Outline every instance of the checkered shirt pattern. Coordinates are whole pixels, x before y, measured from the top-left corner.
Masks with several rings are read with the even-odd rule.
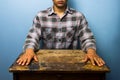
[[[83,51],[87,51],[88,48],[92,48],[96,50],[96,46],[95,41],[93,34],[88,26],[88,22],[86,21],[85,17],[82,13],[75,10],[71,8],[67,7],[66,11],[64,13],[63,17],[61,18],[54,12],[53,7],[51,7],[46,10],[40,11],[35,17],[33,21],[33,23],[32,27],[29,32],[26,38],[24,46],[24,50],[26,50],[28,48],[33,48],[35,51],[40,49],[40,40],[42,40],[43,44],[43,49],[77,49],[78,44],[78,40],[80,40],[80,46]]]

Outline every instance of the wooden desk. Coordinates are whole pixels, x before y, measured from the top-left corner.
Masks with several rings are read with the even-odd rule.
[[[16,64],[16,61],[10,66],[9,71],[13,73],[13,80],[105,80],[105,76],[106,72],[109,72],[109,68],[105,65],[101,67],[95,66],[92,65],[89,61],[86,63],[81,62],[81,61],[84,57],[85,53],[79,50],[41,50],[36,53],[39,60],[39,62],[32,61],[29,66],[18,66],[20,65]]]

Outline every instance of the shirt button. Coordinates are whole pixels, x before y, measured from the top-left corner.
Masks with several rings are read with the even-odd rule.
[[[61,39],[59,39],[59,42],[61,42]]]
[[[60,32],[63,30],[60,28],[59,31]]]

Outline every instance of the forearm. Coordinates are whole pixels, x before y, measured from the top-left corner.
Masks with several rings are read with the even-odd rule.
[[[39,49],[39,34],[38,36],[36,32],[31,33],[30,31],[26,39],[23,47],[24,51],[27,49],[31,48],[32,49],[35,51],[35,50]]]
[[[88,39],[84,41],[83,42],[81,45],[82,50],[86,51],[86,52],[90,50],[88,49],[90,49],[96,50],[96,44],[95,39],[89,39],[91,38]]]
[[[92,32],[88,26],[88,24],[87,20],[86,20],[84,15],[83,14],[81,21],[80,20],[79,30],[80,28],[79,33],[81,45],[82,50],[86,51],[90,48],[94,49],[95,51],[96,49],[96,42]]]
[[[31,48],[35,51],[39,49],[39,44],[41,37],[41,27],[40,22],[38,17],[37,15],[33,21],[33,24],[31,29],[30,29],[25,41],[24,48],[23,46],[24,51],[29,48]]]
[[[91,31],[87,26],[83,26],[85,27],[81,30],[80,36],[81,35],[80,37],[81,47],[83,51],[86,51],[91,48],[95,50],[96,50],[96,42],[92,32]]]

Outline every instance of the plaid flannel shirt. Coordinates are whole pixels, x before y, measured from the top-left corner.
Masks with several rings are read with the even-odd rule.
[[[93,34],[90,29],[89,30],[88,24],[86,20],[84,15],[81,13],[76,11],[76,10],[67,7],[66,11],[64,13],[63,17],[61,18],[55,13],[52,7],[46,10],[38,12],[38,13],[35,17],[33,21],[33,23],[32,27],[29,32],[26,38],[26,40],[24,46],[24,50],[26,50],[28,48],[34,48],[32,49],[36,50],[40,49],[40,40],[42,40],[43,44],[43,49],[77,49],[78,43],[78,38],[80,41],[80,45],[81,49],[85,51],[89,48],[97,49],[96,48],[95,40]]]

